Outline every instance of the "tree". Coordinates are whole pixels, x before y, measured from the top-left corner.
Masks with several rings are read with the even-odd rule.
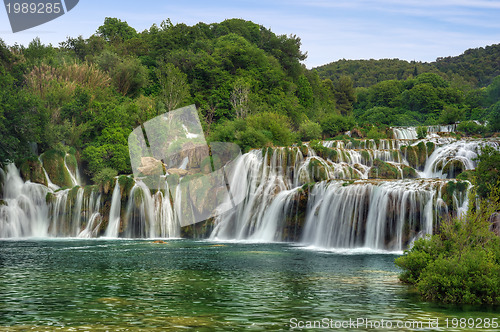
[[[231,95],[231,104],[236,113],[236,118],[244,118],[248,115],[249,111],[249,101],[250,85],[247,81],[242,78],[238,78],[233,86],[233,91]]]
[[[494,148],[490,146],[484,146],[481,150],[481,152],[477,158],[478,162],[476,169],[477,187],[477,193],[484,198],[489,196],[493,184],[498,184],[500,181],[500,152]]]
[[[338,80],[334,82],[334,95],[336,102],[336,106],[339,111],[344,115],[350,115],[352,111],[354,102],[356,101],[355,91],[353,87],[353,81],[351,77],[347,76],[341,76]]]
[[[126,21],[121,21],[120,19],[114,18],[106,17],[103,25],[102,25],[97,29],[97,33],[108,41],[117,41],[121,42],[132,38],[136,36],[138,32],[134,28],[130,27]]]
[[[187,82],[187,76],[171,63],[167,63],[161,62],[158,66],[155,72],[160,86],[160,96],[161,100],[165,105],[168,112],[172,111],[187,98],[190,96],[188,83]]]
[[[309,81],[304,75],[301,75],[298,80],[297,83],[297,89],[296,94],[299,100],[299,102],[303,107],[307,108],[312,106],[313,102],[313,91]]]

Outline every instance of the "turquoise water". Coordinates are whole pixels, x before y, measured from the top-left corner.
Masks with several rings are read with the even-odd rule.
[[[430,304],[420,301],[410,288],[397,280],[398,271],[393,262],[396,254],[371,252],[362,250],[341,252],[312,250],[289,244],[214,243],[205,241],[169,240],[164,243],[155,243],[151,240],[27,240],[23,241],[0,241],[0,330],[134,331],[139,330],[177,331],[182,330],[210,331],[251,329],[256,330],[287,330],[318,321],[338,322],[361,319],[375,324],[380,321],[423,322],[423,330],[429,330],[429,318],[438,319],[442,331],[447,319],[473,318],[477,320],[499,317],[497,307],[453,307]],[[363,325],[356,330],[376,330]],[[417,330],[394,327],[386,330]],[[353,330],[352,326],[339,329]]]

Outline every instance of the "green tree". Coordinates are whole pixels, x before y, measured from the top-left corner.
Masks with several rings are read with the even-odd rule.
[[[481,152],[477,158],[478,162],[476,169],[477,184],[477,192],[482,198],[488,197],[492,189],[493,184],[497,184],[500,183],[500,152],[494,148],[490,146],[484,146],[481,150]]]
[[[299,102],[303,107],[307,108],[312,106],[313,102],[313,91],[309,81],[304,75],[301,75],[298,80],[297,83],[297,89],[296,94],[299,100]]]
[[[350,115],[352,111],[354,102],[356,101],[356,97],[352,78],[347,76],[342,76],[334,82],[334,95],[336,103],[336,108],[344,115]]]
[[[103,25],[100,26],[97,30],[98,35],[102,36],[106,41],[117,42],[115,41],[121,42],[132,38],[136,36],[137,34],[136,30],[128,25],[128,23],[119,19],[115,18],[106,17]]]
[[[236,114],[236,118],[244,118],[248,115],[250,111],[249,102],[249,96],[251,87],[250,83],[243,78],[238,78],[235,82],[233,86],[233,90],[231,94],[231,104]]]
[[[190,96],[188,83],[187,82],[187,76],[171,63],[167,63],[162,62],[158,66],[155,72],[160,86],[160,99],[165,105],[168,112],[173,110]]]

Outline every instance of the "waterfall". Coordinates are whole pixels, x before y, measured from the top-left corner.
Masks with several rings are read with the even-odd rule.
[[[414,140],[418,138],[416,128],[414,127],[393,127],[392,129],[394,134],[394,138],[400,140]]]
[[[116,177],[114,189],[112,195],[110,212],[108,222],[108,226],[105,232],[104,236],[114,238],[118,237],[119,233],[120,222],[121,202],[121,194],[119,182]]]
[[[78,167],[76,167],[74,175],[73,173],[69,168],[66,161],[67,157],[70,154],[65,154],[64,159],[64,166],[66,170],[69,174],[71,179],[72,185],[73,186],[81,185],[80,184],[80,178],[78,170]]]
[[[6,171],[3,175],[4,179],[3,190],[3,201],[0,201],[0,238],[23,237],[45,237],[48,233],[48,208],[45,202],[46,196],[50,189],[42,185],[23,181],[18,170],[13,163],[6,166]]]
[[[367,247],[375,249],[383,249],[400,250],[407,246],[410,241],[423,234],[431,234],[435,217],[440,212],[437,200],[444,182],[428,181],[421,180],[417,181],[398,180],[389,182],[357,181],[351,185],[339,181],[317,184],[311,193],[308,204],[306,221],[302,242],[307,245],[325,248],[348,248]]]
[[[500,150],[498,139],[481,140],[440,137],[437,133],[456,130],[454,126],[428,128],[430,133],[426,139],[415,140],[416,128],[392,128],[397,139],[349,139],[337,141],[325,141],[320,144],[253,150],[233,160],[230,167],[224,168],[224,185],[231,190],[206,213],[204,224],[196,225],[189,224],[190,214],[202,211],[195,204],[204,202],[205,196],[188,201],[181,183],[170,183],[162,176],[160,189],[152,190],[139,178],[123,176],[117,177],[113,188],[109,194],[96,186],[79,186],[78,167],[74,171],[67,154],[62,169],[70,174],[73,187],[61,189],[52,182],[42,165],[48,186],[22,180],[19,170],[12,163],[0,172],[2,179],[0,206],[0,238],[33,237],[173,238],[193,232],[202,232],[201,236],[216,240],[231,240],[259,242],[291,241],[322,248],[349,248],[366,247],[376,249],[402,250],[417,238],[433,232],[441,216],[448,212],[457,215],[465,213],[468,203],[467,186],[462,182],[446,187],[460,172],[477,167],[475,160],[482,146],[489,145]]]
[[[85,227],[78,235],[78,237],[83,238],[88,238],[97,237],[102,220],[102,217],[99,211],[100,210],[101,196],[97,190],[92,190],[91,195],[84,202],[84,210],[82,216],[84,220],[88,220]]]
[[[465,170],[470,170],[475,168],[477,164],[475,160],[480,152],[481,148],[486,145],[492,146],[496,149],[500,149],[500,143],[493,141],[468,141],[460,140],[437,148],[428,159],[423,172],[423,177],[428,178],[447,178],[449,174],[453,175],[458,172],[459,173]]]

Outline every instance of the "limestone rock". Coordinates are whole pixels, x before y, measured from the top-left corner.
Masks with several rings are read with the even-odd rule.
[[[156,159],[152,157],[142,157],[141,160],[141,166],[137,168],[141,173],[147,176],[154,175],[163,174],[164,166],[164,165],[161,161]]]
[[[183,169],[175,168],[166,169],[169,174],[175,174],[180,176],[184,176],[188,174],[188,171]]]

